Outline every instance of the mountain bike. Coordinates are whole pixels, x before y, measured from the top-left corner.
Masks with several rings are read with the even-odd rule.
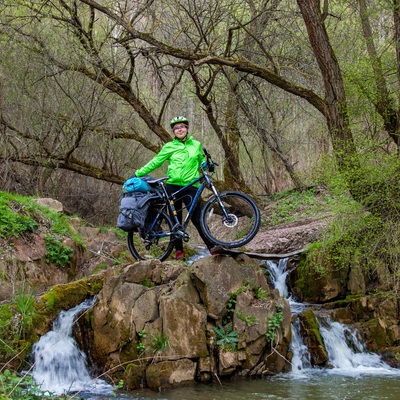
[[[153,259],[165,260],[172,251],[176,240],[181,239],[185,242],[189,241],[190,237],[186,230],[194,210],[203,192],[206,188],[212,191],[212,197],[207,201],[202,209],[200,222],[204,233],[211,242],[228,249],[241,247],[251,241],[258,232],[261,220],[260,212],[256,203],[251,197],[244,193],[237,191],[229,191],[219,192],[212,181],[211,176],[218,164],[212,160],[211,156],[204,147],[205,160],[200,167],[200,177],[170,195],[167,192],[165,182],[168,177],[146,181],[154,192],[158,193],[158,198],[151,203],[144,227],[138,229],[138,232],[128,232],[128,247],[133,257],[138,260]],[[200,183],[187,211],[186,215],[182,223],[179,222],[174,202],[181,197],[186,188],[195,184]]]

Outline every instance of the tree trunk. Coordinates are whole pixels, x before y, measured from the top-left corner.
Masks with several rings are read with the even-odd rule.
[[[325,101],[327,110],[326,114],[327,124],[331,138],[335,155],[340,169],[344,172],[354,171],[359,169],[359,164],[357,159],[356,150],[349,124],[344,86],[342,75],[338,61],[332,48],[329,39],[321,12],[319,0],[297,0],[298,5],[305,23],[312,48],[321,72],[324,84],[325,92]]]
[[[393,102],[390,96],[383,70],[381,60],[376,50],[368,15],[368,8],[365,0],[358,0],[360,8],[360,14],[363,32],[363,35],[366,41],[366,45],[371,64],[373,70],[376,87],[376,98],[375,107],[377,111],[382,117],[385,129],[396,145],[399,146],[400,142],[398,122],[398,115],[393,106]],[[395,13],[395,27],[396,25],[396,10]],[[400,29],[398,26],[396,30]]]

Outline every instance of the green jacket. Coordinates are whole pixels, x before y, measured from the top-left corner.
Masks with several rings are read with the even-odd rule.
[[[140,177],[148,174],[155,169],[160,167],[164,162],[168,160],[168,167],[167,174],[169,178],[166,182],[169,184],[184,186],[200,176],[199,168],[204,159],[201,143],[189,136],[185,142],[181,142],[177,139],[174,140],[165,144],[157,155],[135,173],[137,177]]]

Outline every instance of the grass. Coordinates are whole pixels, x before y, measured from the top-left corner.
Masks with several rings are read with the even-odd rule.
[[[54,236],[69,236],[78,244],[83,245],[83,239],[72,229],[67,216],[60,214],[49,208],[40,205],[35,202],[33,197],[22,196],[0,191],[0,238],[7,239],[37,232],[40,228],[40,232],[50,233]]]
[[[312,188],[302,191],[291,190],[278,193],[271,198],[267,204],[265,212],[263,216],[262,225],[270,227],[301,220],[318,217],[320,218],[333,215],[337,212],[343,200],[343,196],[334,196],[326,190],[322,188]]]

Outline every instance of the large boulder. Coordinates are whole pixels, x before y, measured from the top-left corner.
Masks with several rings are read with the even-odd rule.
[[[129,389],[144,387],[162,389],[197,381],[210,382],[218,375],[222,377],[235,375],[250,376],[281,372],[286,369],[289,352],[291,315],[288,302],[274,290],[270,290],[262,269],[248,257],[243,255],[236,257],[207,257],[196,262],[189,269],[180,263],[162,263],[158,261],[143,261],[117,268],[108,268],[104,284],[92,313],[92,333],[91,353],[97,365],[101,365],[115,379],[123,379]],[[270,320],[279,317],[282,325],[274,334],[272,342],[268,336]]]

